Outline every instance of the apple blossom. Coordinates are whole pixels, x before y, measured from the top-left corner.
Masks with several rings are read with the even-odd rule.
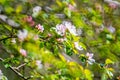
[[[114,33],[115,32],[115,28],[111,25],[107,28],[111,33]]]
[[[20,41],[24,41],[24,40],[27,36],[28,35],[28,31],[25,29],[21,30],[19,30],[17,36],[18,37]]]
[[[93,56],[93,54],[92,53],[88,53],[88,51],[86,55],[88,60],[86,61],[90,64],[93,64],[95,61],[96,60],[92,58]]]
[[[62,24],[57,24],[56,27],[56,31],[59,35],[64,36],[66,31],[66,26]]]
[[[75,26],[70,23],[72,22],[65,21],[64,20],[62,24],[57,24],[56,27],[56,31],[59,35],[64,36],[66,32],[67,29],[71,34],[72,34],[76,36],[77,36],[77,34]]]
[[[66,27],[70,33],[76,36],[77,36],[76,27],[74,25],[73,26],[71,22],[65,21],[63,23]]]
[[[22,56],[26,57],[27,55],[27,51],[26,50],[21,48],[19,52],[20,52]]]
[[[43,65],[41,61],[40,60],[36,60],[36,64],[38,68],[38,69],[42,69],[43,67]]]
[[[33,8],[33,12],[32,16],[35,17],[38,15],[42,8],[40,6],[36,6]]]
[[[31,22],[32,21],[32,17],[31,16],[27,16],[26,20],[27,22]]]
[[[43,32],[44,31],[44,27],[40,24],[39,24],[35,26],[40,32]]]
[[[79,50],[83,50],[82,46],[79,45],[79,42],[74,42],[74,44],[75,48]]]
[[[58,38],[57,41],[59,42],[63,42],[67,39],[65,38]]]
[[[76,9],[76,5],[74,5],[68,4],[68,9],[72,11],[75,11]]]

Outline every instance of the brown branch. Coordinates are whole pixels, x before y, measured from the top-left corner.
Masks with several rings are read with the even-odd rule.
[[[22,64],[15,68],[18,69],[19,69],[27,64],[28,63],[24,63]]]
[[[0,42],[11,38],[16,38],[16,36],[12,37],[8,37],[1,39],[0,38]]]

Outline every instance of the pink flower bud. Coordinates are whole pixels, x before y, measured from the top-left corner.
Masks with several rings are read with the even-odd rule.
[[[34,20],[33,22],[32,20],[30,23],[30,26],[34,26],[35,24]]]
[[[31,22],[32,21],[32,17],[30,16],[29,16],[26,18],[27,22]]]
[[[74,11],[76,10],[75,6],[74,6],[70,4],[69,3],[68,8],[69,10]]]
[[[27,55],[27,54],[26,50],[22,49],[20,49],[20,52],[22,56],[26,57]]]
[[[57,41],[60,42],[64,42],[66,40],[63,38],[58,38]]]
[[[49,33],[48,32],[48,37],[51,37],[53,35]]]

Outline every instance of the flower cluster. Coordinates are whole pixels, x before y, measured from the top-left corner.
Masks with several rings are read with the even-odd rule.
[[[62,24],[57,24],[56,27],[56,31],[59,35],[64,36],[66,31],[66,26]]]
[[[36,28],[41,32],[45,31],[44,30],[44,27],[40,24],[36,25],[35,28]]]
[[[22,19],[24,20],[24,21],[28,23],[29,23],[30,26],[34,26],[35,24],[35,23],[32,18],[32,16],[28,16]]]
[[[67,21],[63,21],[62,24],[57,24],[56,27],[56,31],[59,35],[64,36],[66,32],[67,29],[71,34],[72,34],[76,36],[77,36],[76,28],[73,24],[72,26],[72,23]]]

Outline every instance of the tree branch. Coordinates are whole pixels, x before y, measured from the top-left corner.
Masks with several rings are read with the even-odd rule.
[[[14,72],[20,77],[25,80],[27,80],[31,78],[32,78],[32,76],[28,77],[23,76],[20,72],[17,71],[15,67],[10,66],[9,69],[10,69]],[[0,61],[3,62],[4,62],[4,59],[0,58]],[[21,66],[23,66],[22,64]],[[24,65],[25,65],[25,64],[24,63]],[[19,67],[20,67],[20,66],[19,65]]]
[[[5,38],[1,39],[0,38],[0,42],[11,38],[16,38],[18,36],[12,36],[8,37]]]

